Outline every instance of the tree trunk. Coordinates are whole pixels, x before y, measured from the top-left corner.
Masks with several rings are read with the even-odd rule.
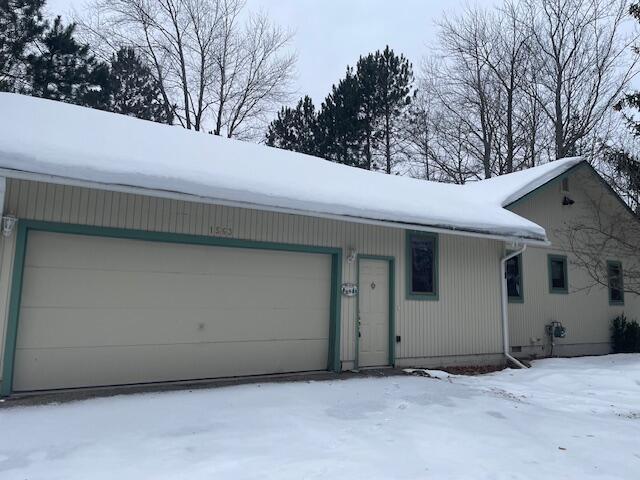
[[[513,90],[512,88],[508,90],[507,103],[507,123],[506,127],[507,131],[507,148],[506,169],[506,173],[512,173],[514,169],[514,158],[515,154],[514,150],[515,148],[513,122]]]
[[[372,135],[371,126],[371,120],[369,117],[367,120],[367,125],[365,133],[365,153],[366,169],[371,171],[372,167],[372,144],[371,139]]]
[[[555,147],[556,159],[562,158],[565,156],[564,145],[564,128],[563,123],[562,94],[562,75],[561,73],[556,76],[556,80],[554,105],[555,113],[555,123],[554,127],[555,139]]]
[[[391,175],[392,162],[391,153],[391,149],[390,114],[388,105],[385,110],[385,149],[386,169],[386,173]]]

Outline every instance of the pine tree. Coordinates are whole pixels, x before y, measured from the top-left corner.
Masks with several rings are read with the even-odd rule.
[[[360,57],[356,67],[358,86],[358,93],[359,113],[363,131],[363,152],[366,169],[371,170],[375,167],[373,158],[374,152],[377,148],[378,142],[380,136],[377,131],[382,110],[382,105],[379,98],[380,94],[379,81],[380,72],[379,51],[374,54],[370,54],[364,57]]]
[[[318,149],[321,156],[336,162],[367,169],[368,165],[362,154],[362,147],[364,140],[363,122],[360,117],[360,110],[361,106],[358,81],[351,68],[348,68],[345,78],[332,87],[332,92],[325,100],[318,115]]]
[[[411,65],[403,55],[398,56],[387,46],[383,52],[378,51],[360,58],[355,69],[348,67],[344,78],[337,83],[324,101],[317,116],[310,98],[306,97],[299,102],[296,108],[283,108],[276,119],[270,125],[266,135],[267,144],[281,148],[314,154],[336,162],[369,170],[380,168],[391,174],[395,160],[396,147],[400,140],[399,121],[411,104],[413,75]],[[382,167],[376,165],[376,156],[382,159]]]
[[[413,77],[412,67],[410,63],[403,55],[397,56],[387,45],[383,52],[378,51],[365,57],[361,57],[357,65],[357,71],[361,108],[361,115],[364,123],[365,137],[365,156],[371,167],[372,150],[379,143],[383,149],[381,153],[384,171],[388,174],[392,173],[392,168],[394,164],[394,148],[398,141],[398,121],[405,113],[411,102]]]
[[[632,153],[623,149],[618,149],[605,147],[605,158],[613,168],[618,177],[615,182],[618,188],[622,187],[625,196],[629,204],[636,210],[636,214],[640,217],[640,160]],[[634,136],[640,137],[640,121],[638,121],[637,112],[640,111],[640,91],[635,91],[624,96],[614,107],[617,111],[621,111],[626,121],[628,127]],[[633,3],[629,9],[629,13],[636,21],[640,22],[640,3]],[[640,54],[640,47],[634,45],[633,50],[636,55]]]
[[[266,141],[267,145],[283,149],[290,150],[312,155],[317,155],[319,151],[317,143],[317,131],[318,127],[316,110],[312,100],[308,95],[299,100],[296,108],[283,107],[278,114],[277,118],[270,123],[266,136]]]
[[[46,0],[0,0],[0,91],[15,91],[20,89],[25,76],[25,68],[26,56],[29,49],[42,34],[47,24],[43,20],[42,9]]]
[[[108,80],[108,89],[109,101],[105,108],[113,112],[133,116],[137,118],[163,123],[171,124],[174,116],[172,106],[165,104],[160,88],[149,67],[143,63],[133,48],[125,47],[117,51],[112,57],[110,61]]]
[[[109,70],[107,65],[98,61],[91,53],[88,45],[78,43],[74,38],[75,24],[64,26],[59,15],[51,27],[46,29],[39,43],[39,52],[28,54],[27,59],[26,75],[28,84],[24,92],[40,97],[97,108],[107,109],[109,102],[108,88]]]

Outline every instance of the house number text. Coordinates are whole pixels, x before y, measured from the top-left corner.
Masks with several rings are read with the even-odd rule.
[[[219,226],[211,226],[210,229],[212,234],[217,235],[215,236],[232,237],[233,235],[233,230],[231,227]]]

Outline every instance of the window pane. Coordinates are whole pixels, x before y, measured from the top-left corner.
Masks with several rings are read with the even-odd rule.
[[[610,264],[608,268],[609,279],[610,297],[611,302],[623,302],[623,293],[622,274],[620,266],[615,264]]]
[[[552,288],[562,289],[566,289],[565,280],[565,262],[561,260],[551,259],[551,270]]]
[[[520,266],[519,257],[515,257],[508,260],[506,264],[506,275],[508,295],[510,297],[514,297],[521,298],[521,291]]]
[[[411,238],[412,272],[412,292],[419,293],[434,293],[434,262],[435,240],[431,238],[415,236]]]

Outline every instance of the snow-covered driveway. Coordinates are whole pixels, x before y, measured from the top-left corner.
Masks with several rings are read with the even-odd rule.
[[[14,479],[265,479],[428,479],[534,479],[640,479],[640,355],[542,360],[526,371],[509,370],[490,375],[439,380],[408,376],[305,383],[249,385],[203,390],[113,397],[49,406],[0,409],[0,479]]]

